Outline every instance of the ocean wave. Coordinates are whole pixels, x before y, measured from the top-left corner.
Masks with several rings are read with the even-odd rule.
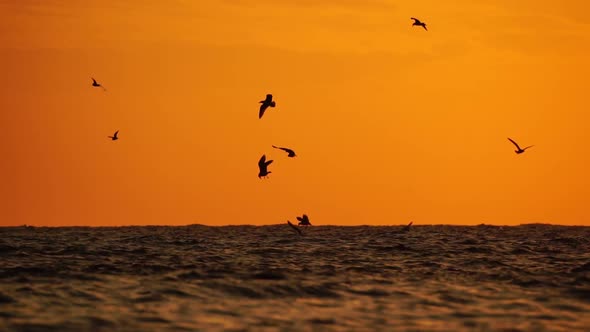
[[[434,226],[414,226],[405,233],[402,227],[354,227],[316,226],[305,228],[301,237],[286,225],[213,227],[194,225],[185,227],[47,228],[0,228],[0,331],[128,331],[323,330],[507,331],[585,331],[590,324],[590,228],[535,225],[503,228],[485,225],[474,227]]]

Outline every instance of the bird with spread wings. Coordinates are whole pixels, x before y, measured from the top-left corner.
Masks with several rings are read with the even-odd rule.
[[[272,160],[266,160],[266,156],[264,154],[260,159],[258,163],[259,171],[258,177],[261,178],[268,176],[268,174],[273,173],[270,171],[268,171],[268,166],[274,161]]]
[[[507,139],[514,144],[516,146],[517,150],[515,150],[515,153],[518,154],[524,153],[526,150],[534,146],[533,145],[529,146],[528,146],[522,149],[515,141],[510,138]]]
[[[427,32],[428,30],[426,26],[426,23],[420,21],[419,19],[413,17],[410,19],[414,20],[414,24],[413,22],[412,26],[419,26],[423,27]]]
[[[268,107],[274,108],[276,105],[275,101],[272,100],[273,97],[272,94],[267,94],[265,100],[260,101],[261,105],[259,111],[259,120],[263,116],[265,112]]]

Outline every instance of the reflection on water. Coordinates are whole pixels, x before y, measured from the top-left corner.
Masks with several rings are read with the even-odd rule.
[[[248,226],[214,227],[199,226],[173,227],[76,228],[0,228],[0,331],[277,331],[314,330],[318,331],[363,330],[386,331],[585,331],[590,325],[590,228],[531,225],[516,227],[497,227],[413,226],[409,232],[402,232],[402,227],[308,227],[301,237],[286,225],[258,227]]]

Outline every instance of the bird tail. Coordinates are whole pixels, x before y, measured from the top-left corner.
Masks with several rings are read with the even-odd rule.
[[[274,107],[273,108],[276,106],[276,102],[272,101],[274,102],[271,102],[270,107]]]

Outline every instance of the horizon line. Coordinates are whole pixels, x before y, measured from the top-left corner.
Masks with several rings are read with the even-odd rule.
[[[113,228],[136,227],[189,227],[193,226],[212,227],[238,227],[242,226],[257,227],[264,227],[284,225],[287,223],[265,224],[260,225],[248,224],[235,224],[211,225],[194,223],[192,224],[174,225],[158,224],[153,224],[139,225],[135,224],[121,225],[47,225],[39,226],[30,224],[12,225],[0,225],[0,228],[21,228],[25,227],[34,228]],[[489,227],[510,227],[533,226],[550,226],[573,227],[590,227],[590,225],[572,224],[559,224],[535,222],[510,225],[502,224],[489,224],[485,223],[475,224],[415,224],[411,227],[432,226],[443,226],[466,227],[480,227],[484,226]],[[366,224],[352,225],[324,224],[326,225],[314,225],[310,227],[394,227],[405,226],[408,224],[384,224],[370,225]]]

